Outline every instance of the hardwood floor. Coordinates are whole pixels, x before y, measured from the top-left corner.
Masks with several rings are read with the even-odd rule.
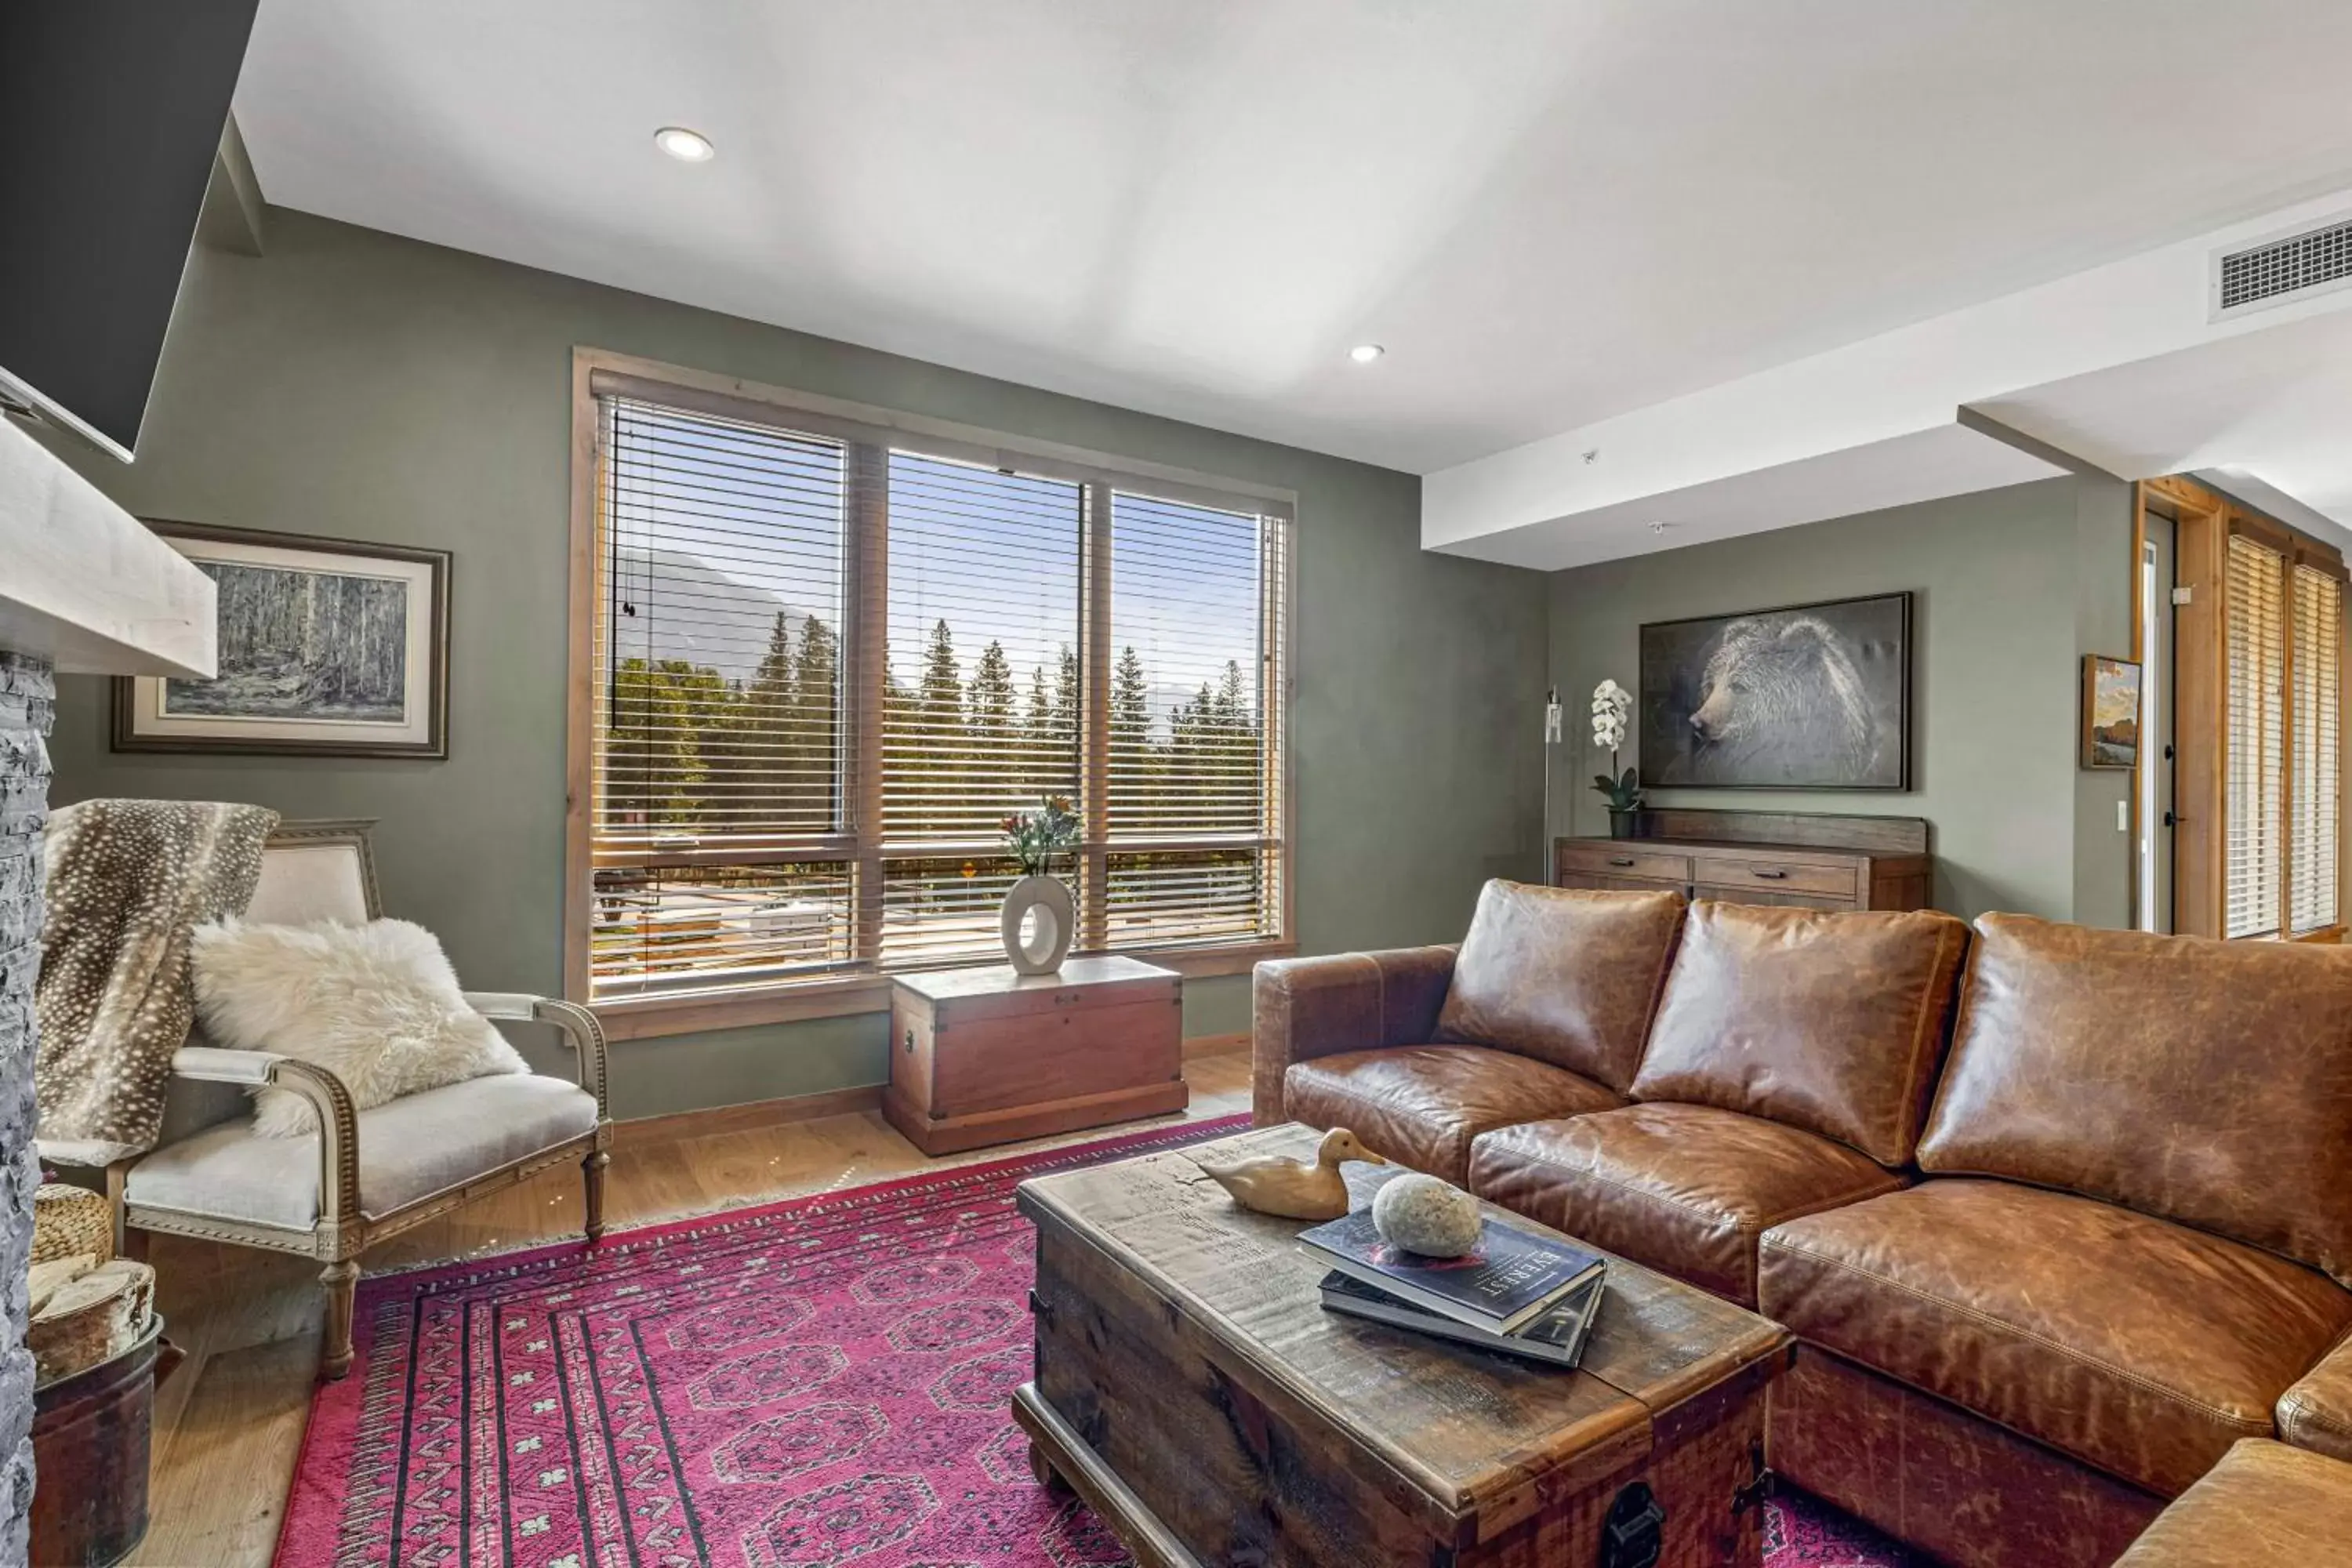
[[[150,1531],[131,1564],[236,1568],[269,1563],[308,1411],[322,1321],[315,1262],[190,1240],[156,1236],[150,1246],[169,1337],[187,1352],[187,1360],[158,1393],[152,1442]],[[1242,1048],[1187,1059],[1192,1105],[1180,1116],[928,1159],[871,1110],[777,1124],[748,1125],[739,1110],[667,1120],[617,1134],[607,1181],[606,1218],[613,1230],[1008,1156],[1147,1127],[1245,1112],[1250,1102],[1250,1056]],[[388,1242],[362,1259],[370,1272],[516,1248],[580,1234],[582,1195],[577,1173],[566,1167]]]

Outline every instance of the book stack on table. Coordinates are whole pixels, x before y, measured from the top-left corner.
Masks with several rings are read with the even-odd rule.
[[[1369,1211],[1360,1210],[1299,1234],[1300,1245],[1329,1267],[1319,1286],[1324,1308],[1561,1367],[1575,1366],[1591,1331],[1604,1291],[1605,1258],[1564,1240],[1538,1236],[1487,1219],[1476,1249],[1460,1258],[1428,1258],[1392,1247],[1379,1237]]]

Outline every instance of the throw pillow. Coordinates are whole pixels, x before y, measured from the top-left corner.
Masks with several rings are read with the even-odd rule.
[[[456,973],[435,936],[412,921],[383,920],[362,924],[268,925],[229,920],[199,927],[193,932],[191,955],[197,1010],[206,1033],[217,1046],[279,1054],[323,1067],[338,1076],[362,1110],[423,1090],[492,1074],[528,1072],[528,1065],[488,1020],[465,1005]],[[309,1102],[290,1089],[257,1089],[255,1131],[265,1137],[295,1137],[317,1131],[316,1115]]]

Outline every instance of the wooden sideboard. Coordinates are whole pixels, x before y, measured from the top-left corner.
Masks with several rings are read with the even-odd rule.
[[[1927,823],[1916,818],[1727,811],[1657,810],[1639,813],[1634,838],[1563,837],[1554,840],[1553,882],[1559,887],[1643,890],[1672,889],[1689,898],[1843,910],[1896,910],[1932,908],[1934,858],[1927,850]]]

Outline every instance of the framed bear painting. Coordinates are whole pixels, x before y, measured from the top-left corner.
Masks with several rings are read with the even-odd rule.
[[[1904,593],[1643,625],[1639,634],[1639,763],[1643,786],[1802,790],[1898,790],[1908,789],[1911,593]]]

